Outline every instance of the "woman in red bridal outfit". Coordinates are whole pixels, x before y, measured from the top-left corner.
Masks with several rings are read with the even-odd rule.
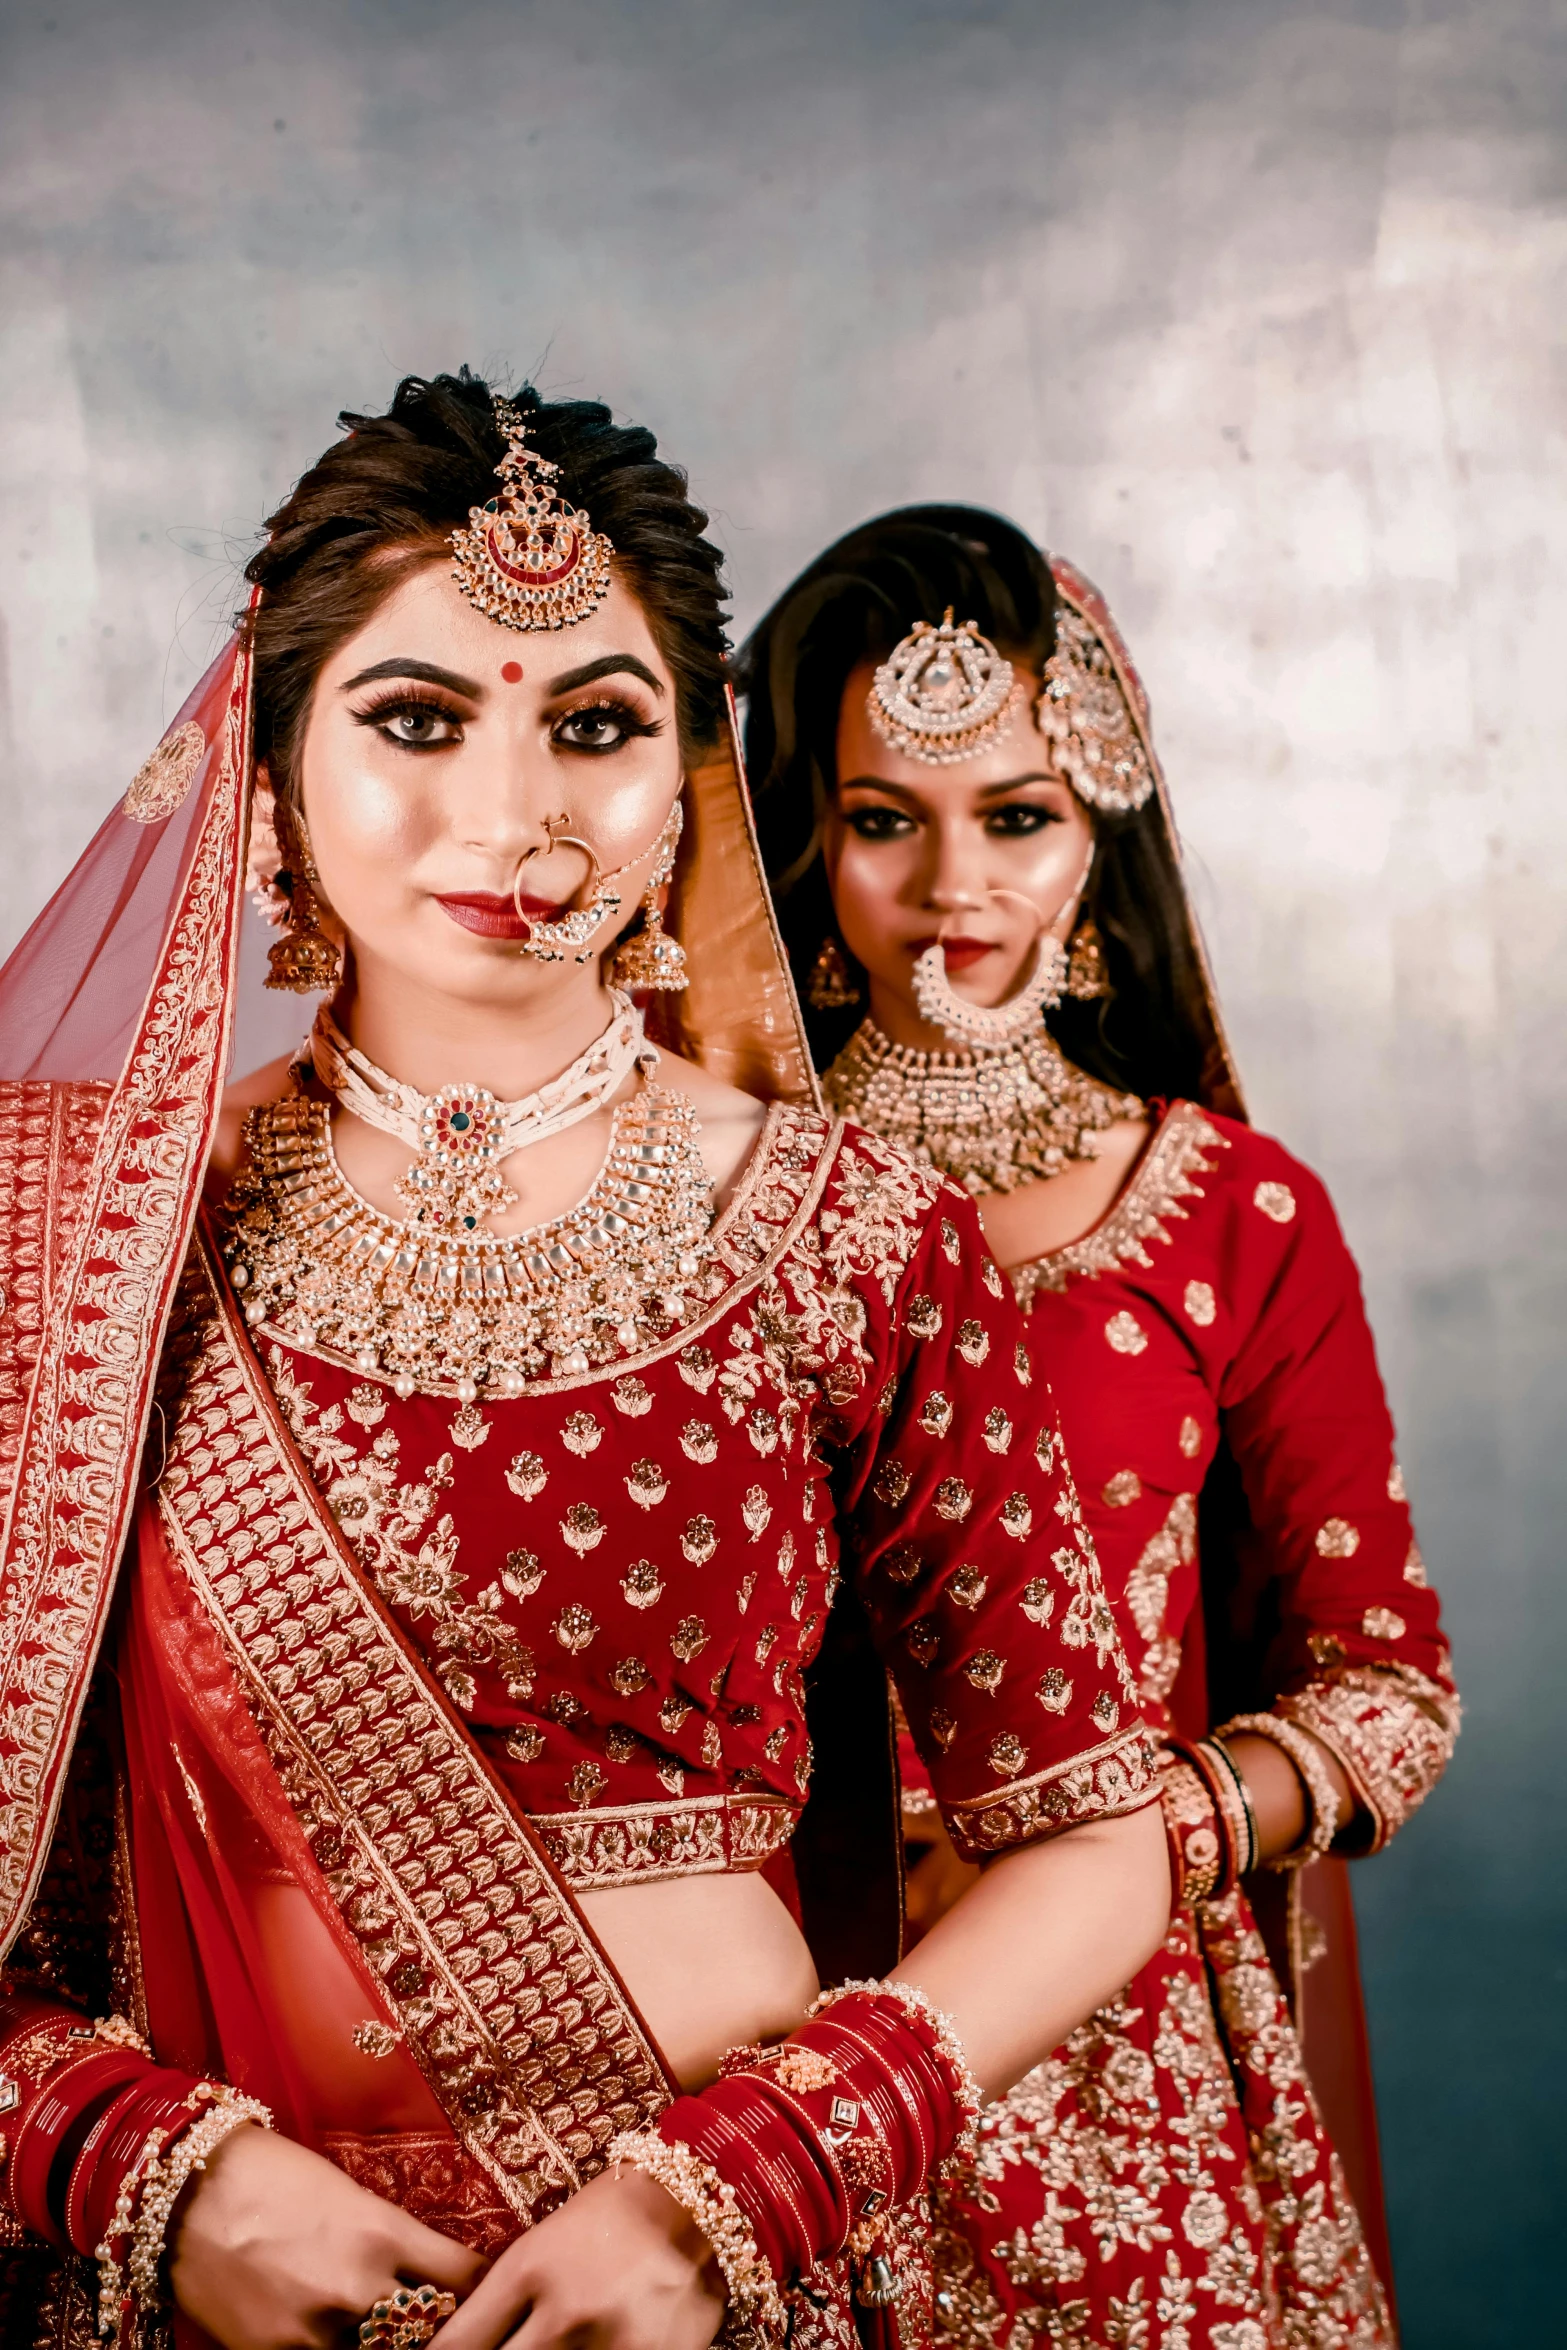
[[[1047,1356],[992,1266],[966,1193],[817,1110],[727,733],[719,563],[679,474],[600,405],[500,399],[469,375],[405,382],[386,415],[355,416],[270,522],[240,628],[0,978],[0,1426],[8,1498],[0,1563],[0,1903],[9,1957],[0,2005],[6,2343],[174,2337],[180,2345],[475,2350],[591,2339],[614,2350],[699,2350],[708,2340],[929,2338],[925,2188],[992,2096],[1026,2073],[1140,1966],[1163,1934],[1168,1885],[1151,1744],[1053,1426]],[[840,1579],[897,1679],[933,1788],[996,1862],[893,1976],[822,1988],[780,1865],[813,1780],[804,1693]],[[277,929],[269,983],[320,999],[300,1050],[223,1095],[247,877]]]
[[[963,508],[912,508],[866,526],[827,550],[776,603],[747,648],[748,750],[759,832],[830,1105],[945,1172],[971,1193],[1055,1380],[1068,1450],[1146,1715],[1161,1734],[1175,1901],[1162,1949],[983,2118],[977,2159],[943,2189],[938,2336],[976,2348],[1035,2340],[1139,2350],[1370,2349],[1393,2338],[1367,2237],[1386,2262],[1350,1918],[1338,1859],[1379,1849],[1441,1776],[1458,1724],[1448,1657],[1413,1531],[1354,1266],[1320,1181],[1248,1124],[1184,888],[1142,690],[1109,614],[1089,582],[997,517]],[[909,1885],[915,1928],[938,1916],[991,1854],[984,1814],[956,1815],[905,1745],[905,1808],[923,1857]],[[1295,2021],[1303,2000],[1318,2106]],[[988,1562],[975,1561],[966,1588],[982,1600]]]

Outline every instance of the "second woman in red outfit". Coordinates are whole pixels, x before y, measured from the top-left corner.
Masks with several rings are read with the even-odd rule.
[[[978,1198],[987,1235],[1049,1352],[1067,1443],[1145,1709],[1166,1736],[1165,1806],[1178,1896],[1162,1951],[983,2120],[977,2162],[945,2195],[939,2331],[974,2350],[1034,2340],[1155,2350],[1371,2349],[1393,2338],[1367,2238],[1382,2249],[1370,2100],[1355,2103],[1358,2007],[1338,1863],[1317,1856],[1377,1850],[1445,1766],[1457,1720],[1446,1650],[1414,1536],[1355,1271],[1321,1183],[1277,1144],[1248,1128],[1184,891],[1142,688],[1093,587],[996,517],[958,507],[891,514],[831,547],[776,604],[747,648],[748,754],[760,834],[830,1104],[940,1167]],[[1009,1829],[1004,1797],[989,1816],[953,1814],[905,1746],[905,1808],[924,1857],[910,1882],[912,1918],[927,1923]],[[1365,2213],[1358,2211],[1309,2082],[1286,1988],[1312,2017],[1311,2050]],[[1322,1971],[1338,1997],[1312,1994],[1302,1871],[1336,1931]]]

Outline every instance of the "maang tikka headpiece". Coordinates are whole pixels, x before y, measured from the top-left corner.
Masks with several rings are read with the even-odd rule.
[[[586,512],[571,507],[553,486],[560,469],[526,446],[526,420],[511,401],[495,397],[495,418],[508,444],[496,471],[502,485],[499,496],[470,511],[469,526],[453,532],[454,578],[470,601],[489,618],[518,631],[556,629],[579,622],[599,607],[610,585],[611,541],[593,530]]]
[[[951,606],[939,626],[919,621],[875,672],[866,707],[874,732],[893,748],[927,764],[953,764],[981,753],[997,738],[1007,724],[1015,694],[1013,667],[971,621],[955,625]]]

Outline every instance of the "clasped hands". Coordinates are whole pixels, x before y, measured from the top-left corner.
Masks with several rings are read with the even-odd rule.
[[[172,2229],[170,2282],[176,2306],[227,2350],[357,2350],[359,2322],[398,2286],[426,2283],[459,2295],[459,2309],[433,2339],[440,2350],[586,2350],[707,2350],[724,2315],[724,2285],[708,2246],[683,2209],[643,2174],[601,2175],[489,2263],[361,2187],[325,2159],[281,2136],[248,2125],[226,2140],[193,2184]]]

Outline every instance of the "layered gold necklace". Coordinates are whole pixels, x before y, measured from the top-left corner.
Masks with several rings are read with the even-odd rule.
[[[515,1395],[534,1378],[578,1374],[658,1342],[682,1324],[709,1253],[714,1204],[693,1108],[686,1098],[648,1082],[615,1111],[610,1149],[597,1179],[575,1208],[549,1222],[505,1236],[478,1229],[478,1215],[397,1219],[376,1209],[350,1186],[336,1163],[327,1106],[301,1093],[254,1110],[245,1123],[249,1160],[229,1200],[224,1253],[248,1323],[388,1380],[398,1394]]]
[[[1086,1075],[1061,1054],[1041,1021],[1016,1040],[968,1051],[927,1053],[896,1044],[867,1018],[823,1076],[823,1092],[829,1107],[948,1174],[974,1195],[1011,1191],[1025,1181],[1052,1178],[1072,1162],[1095,1156],[1098,1136],[1120,1120],[1143,1115],[1141,1098],[1117,1092]]]

